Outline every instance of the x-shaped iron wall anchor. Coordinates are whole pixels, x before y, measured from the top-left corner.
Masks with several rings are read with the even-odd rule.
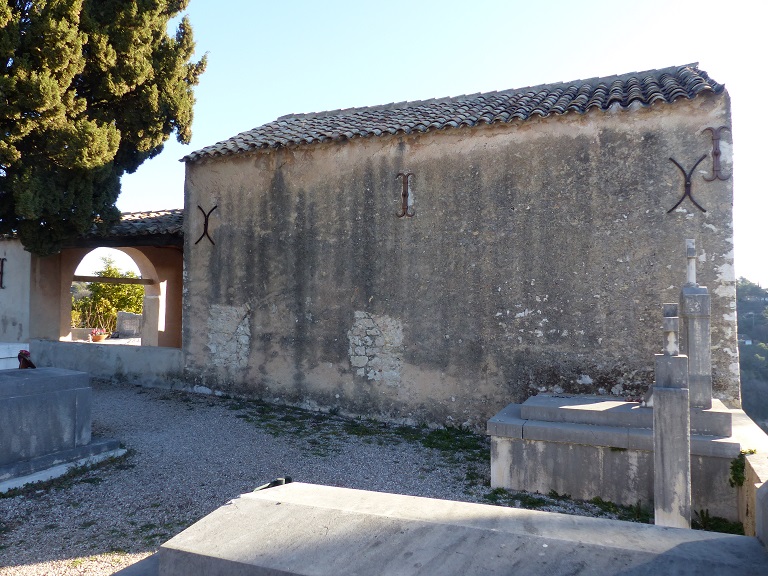
[[[685,170],[676,160],[670,157],[669,160],[671,161],[679,168],[683,175],[685,180],[684,189],[684,194],[680,199],[667,213],[670,213],[680,205],[686,197],[690,198],[692,203],[703,212],[708,212],[703,207],[696,202],[691,193],[692,179],[692,175],[697,166],[706,158],[706,154],[701,156],[691,169],[687,174]]]
[[[208,230],[209,222],[209,218],[211,214],[217,208],[216,204],[207,214],[198,204],[198,208],[204,216],[204,229],[201,235],[195,243],[195,245],[199,243],[203,238],[203,237],[207,237],[214,246],[215,243],[209,234]]]

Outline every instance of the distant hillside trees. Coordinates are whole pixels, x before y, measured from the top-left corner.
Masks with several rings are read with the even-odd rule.
[[[737,282],[737,319],[739,334],[739,345],[742,391],[742,400],[745,411],[752,417],[756,419],[768,420],[768,291],[756,284],[742,277]]]

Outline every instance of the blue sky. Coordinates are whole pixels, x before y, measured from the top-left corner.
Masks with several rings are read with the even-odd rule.
[[[190,152],[291,113],[308,112],[507,89],[699,62],[701,68],[727,87],[732,100],[735,173],[736,274],[768,286],[768,245],[764,231],[768,222],[767,180],[763,174],[768,124],[762,102],[768,93],[768,75],[762,67],[767,50],[763,27],[768,15],[768,3],[758,1],[646,0],[642,2],[476,0],[472,2],[400,0],[374,2],[324,1],[191,0],[187,13],[193,25],[199,54],[208,53],[209,65],[197,90],[192,143],[186,147],[170,141],[161,155],[145,164],[133,175],[125,176],[118,206],[123,212],[183,207],[184,165],[177,160]]]

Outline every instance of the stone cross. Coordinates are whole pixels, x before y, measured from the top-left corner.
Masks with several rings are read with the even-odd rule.
[[[679,330],[678,304],[674,303],[663,304],[663,330],[664,334],[663,345],[663,354],[667,356],[675,356],[679,355],[679,340],[678,336]]]
[[[686,286],[697,286],[696,275],[696,256],[695,239],[686,239],[687,272],[687,279]]]
[[[687,269],[687,282],[682,288],[680,297],[683,332],[683,344],[681,348],[682,352],[687,355],[689,364],[688,368],[691,406],[697,408],[708,409],[712,407],[711,335],[710,330],[711,298],[706,287],[698,285],[696,278],[696,255],[695,240],[687,238],[686,243]]]

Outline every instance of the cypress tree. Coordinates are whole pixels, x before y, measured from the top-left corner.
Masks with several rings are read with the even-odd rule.
[[[95,224],[107,228],[120,217],[115,205],[120,189],[120,176],[135,171],[143,161],[158,155],[172,132],[182,144],[190,141],[194,99],[193,89],[205,68],[205,58],[192,63],[194,47],[192,28],[186,18],[181,19],[174,36],[167,33],[168,23],[185,9],[189,0],[0,0],[0,234],[16,233],[28,251],[41,255],[54,254],[67,242],[89,230]]]

